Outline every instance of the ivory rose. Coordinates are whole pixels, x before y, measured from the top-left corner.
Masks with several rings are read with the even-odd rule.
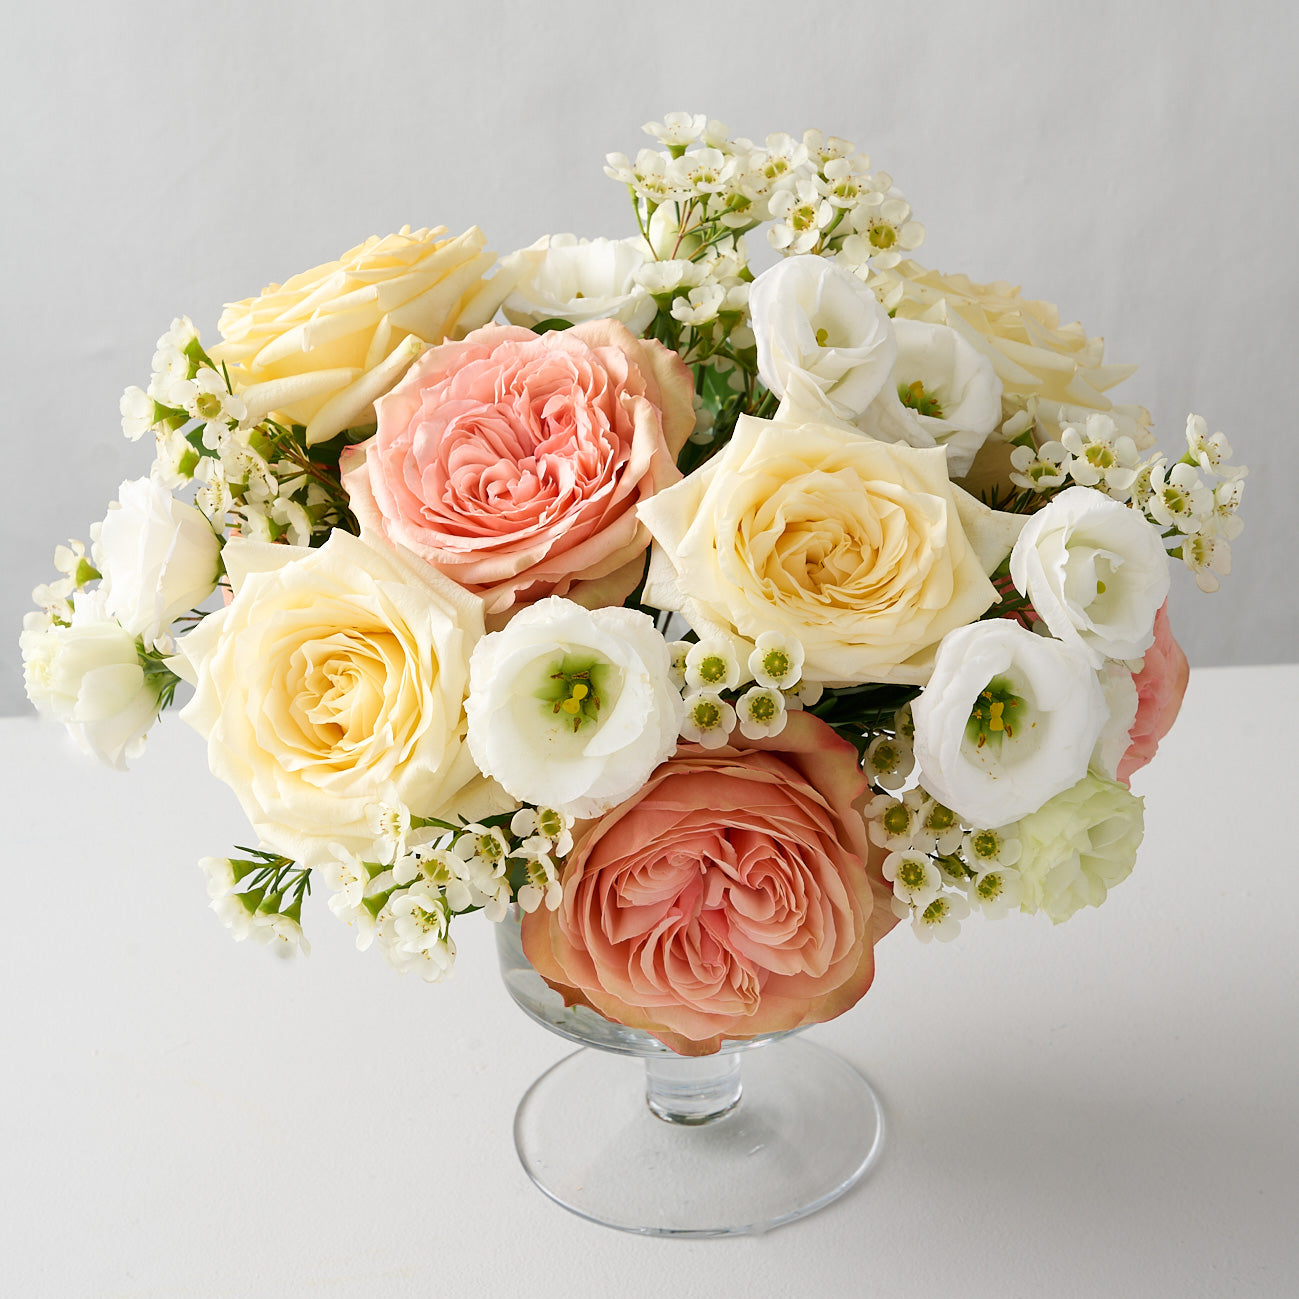
[[[1145,653],[1142,667],[1133,677],[1137,695],[1136,718],[1129,735],[1129,746],[1118,766],[1117,779],[1126,785],[1133,774],[1151,761],[1160,742],[1176,720],[1189,679],[1189,664],[1185,654],[1173,637],[1165,603],[1157,612],[1154,622],[1154,641]]]
[[[477,227],[450,239],[445,227],[415,229],[405,226],[395,234],[370,238],[337,259],[267,287],[259,296],[228,305],[217,324],[224,341],[209,350],[214,361],[228,364],[231,380],[253,421],[270,414],[305,425],[308,446],[328,440],[346,428],[373,422],[373,401],[389,390],[423,348],[457,332],[464,333],[490,320],[511,284],[508,276],[482,280],[494,259]]]
[[[929,678],[935,646],[948,631],[977,619],[998,597],[987,575],[1004,558],[1022,521],[987,509],[949,483],[941,448],[921,449],[867,439],[850,429],[818,423],[784,424],[743,416],[726,448],[698,469],[639,508],[656,541],[644,593],[647,604],[681,612],[699,635],[739,635],[751,644],[765,631],[798,638],[805,650],[804,678],[827,686],[876,681],[921,684]]]
[[[263,843],[307,866],[328,860],[336,847],[366,859],[376,838],[369,816],[374,804],[403,805],[424,816],[456,810],[472,816],[484,810],[465,788],[479,776],[464,741],[469,655],[483,628],[479,600],[388,548],[379,549],[337,529],[319,550],[233,538],[223,551],[234,594],[231,604],[207,617],[179,643],[175,667],[197,690],[180,715],[207,738],[210,769],[233,788]]]
[[[412,551],[441,573],[483,598],[490,625],[499,626],[514,607],[556,594],[591,607],[620,603],[639,581],[650,536],[634,512],[637,505],[680,477],[674,459],[693,427],[693,382],[680,357],[656,342],[638,340],[617,321],[595,321],[540,336],[519,327],[490,326],[426,352],[397,387],[379,403],[378,431],[367,443],[350,449],[342,459],[343,481],[362,529]]]
[[[598,820],[579,823],[563,874],[563,901],[556,912],[537,911],[523,917],[523,949],[536,969],[572,1004],[586,1004],[617,1022],[646,1030],[682,1055],[711,1054],[727,1039],[747,1039],[824,1021],[846,1011],[864,995],[874,975],[873,944],[896,923],[879,866],[882,851],[869,845],[861,810],[869,788],[851,746],[810,713],[794,713],[778,738],[733,741],[715,750],[687,744],[656,769],[642,789]]]

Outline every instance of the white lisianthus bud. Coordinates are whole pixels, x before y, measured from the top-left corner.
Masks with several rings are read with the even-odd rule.
[[[1061,493],[1026,523],[1010,555],[1010,575],[1018,592],[1027,596],[1054,636],[1082,652],[1096,669],[1106,657],[1125,660],[1139,658],[1154,641],[1154,616],[1166,599],[1170,583],[1168,559],[1158,532],[1140,513],[1091,488],[1073,487]]]
[[[221,545],[208,520],[197,508],[177,500],[161,483],[149,477],[121,483],[118,501],[111,505],[101,526],[94,554],[107,586],[106,613],[117,619],[130,635],[140,635],[146,648],[152,648],[176,617],[204,601],[215,590]]]
[[[638,336],[652,320],[657,308],[648,291],[637,281],[637,273],[644,264],[648,250],[642,237],[620,240],[578,238],[572,234],[549,235],[501,260],[503,271],[517,277],[513,289],[503,304],[503,312],[512,324],[529,327],[549,318],[560,318],[575,324],[590,320],[617,319]]]
[[[64,724],[84,751],[118,770],[125,770],[125,759],[137,756],[158,713],[158,688],[141,667],[137,638],[105,615],[101,592],[79,593],[74,598],[75,610],[71,625],[29,626],[20,636],[27,695],[40,712]]]
[[[1010,619],[977,622],[949,633],[940,644],[929,684],[912,703],[915,755],[922,771],[921,785],[971,826],[1001,826],[1017,820],[1082,778],[1108,715],[1105,696],[1085,656],[1061,642],[1034,634]]]
[[[669,648],[646,615],[619,607],[591,611],[561,597],[549,597],[518,613],[502,630],[483,637],[470,659],[470,692],[465,704],[470,752],[482,773],[492,776],[515,798],[580,818],[594,817],[633,794],[658,764],[675,751],[683,703],[672,681]]]
[[[751,285],[749,303],[760,378],[779,397],[805,405],[818,400],[841,419],[851,420],[862,414],[889,379],[898,349],[888,317],[872,293],[858,277],[817,256],[792,256],[761,274]]]

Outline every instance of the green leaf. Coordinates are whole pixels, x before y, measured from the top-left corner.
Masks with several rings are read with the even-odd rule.
[[[573,327],[573,322],[559,317],[550,317],[542,320],[531,326],[533,332],[540,335],[548,332],[565,330]]]

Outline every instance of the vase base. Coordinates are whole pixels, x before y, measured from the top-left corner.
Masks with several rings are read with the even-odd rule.
[[[757,1233],[807,1215],[828,1204],[854,1185],[874,1163],[882,1147],[883,1117],[878,1097],[862,1077],[836,1054],[793,1037],[743,1053],[742,1097],[734,1108],[706,1124],[664,1122],[646,1104],[644,1070],[625,1057],[587,1048],[569,1056],[541,1076],[523,1097],[515,1118],[515,1143],[526,1172],[546,1195],[577,1215],[617,1229],[647,1235],[699,1237]]]

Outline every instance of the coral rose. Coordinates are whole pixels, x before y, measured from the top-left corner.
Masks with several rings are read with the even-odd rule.
[[[396,388],[378,403],[378,428],[374,438],[344,454],[343,481],[362,527],[412,551],[444,575],[484,598],[489,626],[500,626],[514,607],[556,594],[590,607],[620,603],[639,581],[650,534],[636,516],[636,506],[679,478],[674,459],[693,427],[693,385],[689,371],[675,354],[656,342],[638,340],[618,322],[603,320],[540,336],[519,327],[489,326],[423,354]]]
[[[638,793],[600,819],[579,824],[564,870],[562,904],[556,912],[538,911],[523,917],[523,949],[534,966],[571,1004],[586,1004],[614,1021],[647,1031],[682,1055],[717,1052],[723,1039],[749,1039],[828,1020],[850,1008],[864,995],[874,976],[873,944],[896,923],[874,849],[868,841],[861,809],[868,787],[852,747],[816,717],[795,712],[779,737],[734,741],[715,750],[682,743],[674,757],[660,765]]]
[[[1130,744],[1118,767],[1117,779],[1127,785],[1133,774],[1151,761],[1160,742],[1176,720],[1189,679],[1189,662],[1172,634],[1165,603],[1156,614],[1154,622],[1154,642],[1145,653],[1142,669],[1133,677],[1138,699],[1136,719],[1129,736]]]

